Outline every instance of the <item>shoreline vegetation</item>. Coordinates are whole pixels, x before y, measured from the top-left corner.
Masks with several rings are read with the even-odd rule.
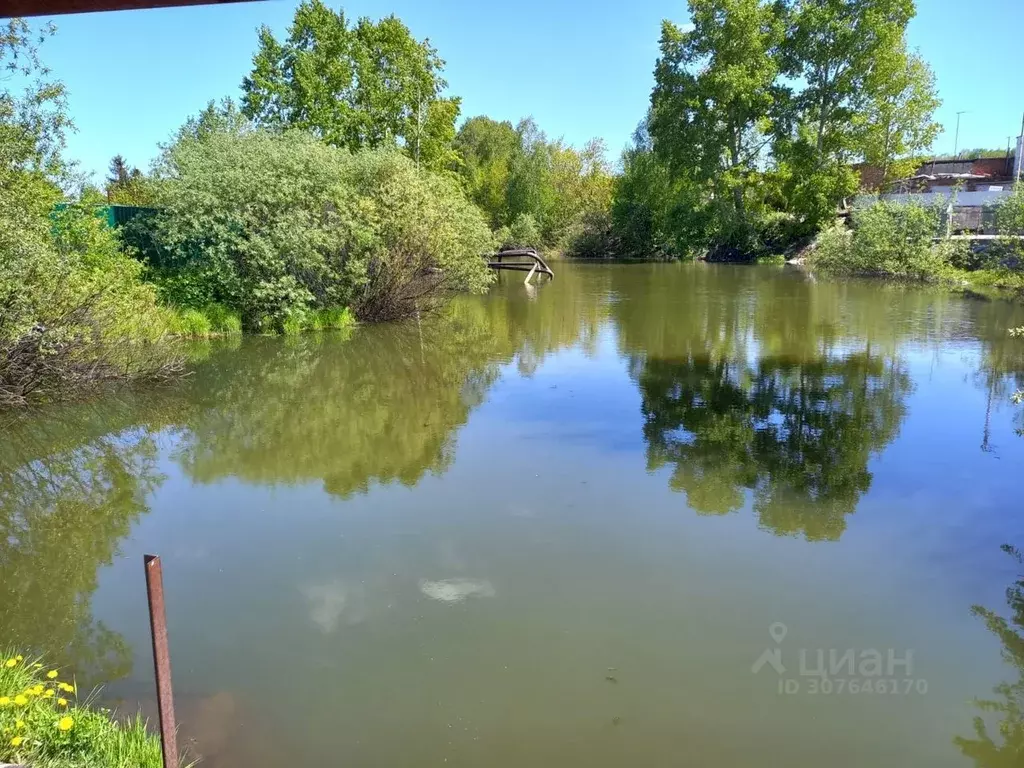
[[[1020,290],[1024,201],[1020,190],[999,207],[999,240],[983,253],[943,238],[939,209],[885,202],[854,206],[846,224],[833,223],[858,190],[857,161],[880,167],[883,185],[914,168],[941,128],[932,118],[939,103],[934,75],[905,39],[914,0],[687,0],[690,25],[663,22],[649,107],[616,168],[598,138],[579,149],[545,134],[531,117],[514,124],[476,115],[460,122],[461,99],[449,93],[439,52],[395,17],[351,19],[320,0],[302,0],[283,38],[263,27],[238,99],[210,103],[172,134],[147,172],[116,156],[101,190],[84,179],[64,153],[66,133],[73,128],[64,85],[45,65],[39,53],[55,29],[14,18],[0,27],[0,64],[12,71],[0,94],[0,407],[73,397],[103,382],[172,379],[185,370],[180,340],[252,333],[295,334],[412,317],[438,309],[457,293],[484,293],[495,278],[482,256],[502,247],[530,246],[575,259],[767,261],[802,252],[811,268],[835,274],[866,274]],[[133,206],[133,216],[114,225],[96,214],[106,205]]]
[[[1019,236],[1024,229],[1024,187],[1019,187],[995,207],[996,238],[981,242],[951,238],[946,233],[946,200],[929,205],[912,202],[896,202],[877,199],[870,203],[855,205],[847,222],[837,222],[822,231],[806,251],[804,261],[808,267],[832,274],[846,274],[885,278],[938,282],[957,287],[1006,290],[1019,295],[1024,287],[1024,240]]]
[[[140,715],[124,720],[119,719],[114,712],[94,706],[94,694],[81,698],[75,680],[62,679],[59,669],[49,669],[40,662],[11,651],[0,655],[0,762],[44,768],[163,768],[160,738],[148,730],[146,721]]]

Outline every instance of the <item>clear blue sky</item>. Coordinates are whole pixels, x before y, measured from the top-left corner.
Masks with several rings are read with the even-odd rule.
[[[531,113],[546,132],[578,145],[594,136],[603,137],[616,158],[648,105],[661,18],[687,22],[685,0],[519,0],[510,3],[481,0],[353,0],[342,4],[349,16],[397,14],[418,38],[429,37],[445,60],[450,92],[463,98],[463,117],[481,114],[514,121]],[[273,0],[229,5],[90,14],[57,18],[58,35],[46,45],[45,59],[69,87],[71,111],[79,130],[69,140],[69,154],[100,180],[112,155],[121,153],[134,165],[147,168],[159,142],[210,99],[238,95],[239,84],[250,66],[258,25],[266,23],[281,35],[290,21],[297,0]],[[1024,8],[1019,0],[918,0],[918,15],[909,28],[910,41],[933,66],[944,103],[937,116],[947,129],[934,145],[937,152],[952,151],[957,110],[970,110],[961,121],[960,147],[1006,146],[1007,136],[1018,135],[1024,103]]]

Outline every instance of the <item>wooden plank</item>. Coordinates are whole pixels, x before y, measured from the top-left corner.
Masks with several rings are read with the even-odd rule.
[[[48,16],[106,11],[131,10],[170,7],[223,4],[243,2],[251,2],[255,0],[6,0],[0,6],[0,17]]]

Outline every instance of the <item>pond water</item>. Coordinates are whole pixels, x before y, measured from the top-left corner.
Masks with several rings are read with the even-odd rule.
[[[163,558],[178,717],[183,742],[209,766],[349,765],[370,766],[723,766],[1008,765],[1023,736],[1024,645],[1019,624],[1000,622],[1024,603],[1011,591],[1023,566],[1002,546],[1023,546],[1021,411],[1009,401],[1024,367],[1024,344],[1005,331],[1024,322],[1024,307],[917,287],[819,280],[780,267],[558,264],[554,281],[529,289],[507,273],[487,296],[462,299],[443,318],[293,339],[252,338],[198,348],[194,375],[172,389],[128,393],[3,418],[0,451],[0,644],[44,651],[125,708],[154,710],[142,553]]]

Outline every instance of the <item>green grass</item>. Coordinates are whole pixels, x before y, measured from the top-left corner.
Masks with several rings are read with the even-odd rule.
[[[185,338],[209,338],[215,336],[242,334],[241,315],[220,304],[212,303],[201,309],[168,307],[168,324],[173,335]]]
[[[212,332],[212,326],[209,319],[201,311],[194,309],[188,309],[176,310],[172,309],[170,314],[169,325],[172,333],[177,336],[192,338],[204,338],[210,336]]]
[[[211,303],[204,308],[203,312],[209,320],[213,334],[222,335],[234,335],[242,333],[242,327],[241,316],[236,312],[221,304]]]
[[[302,333],[305,329],[305,318],[299,315],[292,315],[285,319],[282,325],[282,333],[287,336],[293,336]]]
[[[330,308],[315,310],[310,313],[307,325],[309,330],[343,330],[354,325],[354,318],[347,307]]]
[[[162,756],[159,737],[148,731],[146,722],[139,716],[123,722],[117,720],[112,711],[94,706],[93,695],[82,699],[75,683],[37,661],[14,653],[0,654],[0,762],[26,764],[39,768],[161,768]]]
[[[998,270],[979,270],[965,274],[964,279],[973,286],[983,288],[994,288],[1018,292],[1024,291],[1024,274],[1006,269]]]

